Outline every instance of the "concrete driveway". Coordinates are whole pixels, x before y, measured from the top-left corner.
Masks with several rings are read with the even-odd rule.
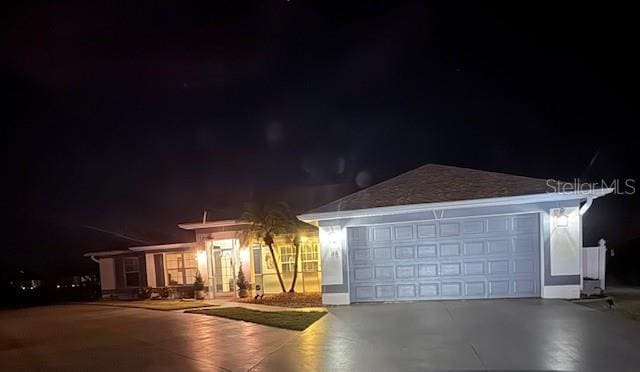
[[[640,371],[640,323],[617,317],[561,300],[519,299],[521,300],[455,301],[359,305],[334,309],[314,327],[308,329],[300,339],[292,340],[253,369],[262,371],[311,370],[380,371],[469,370],[519,370]]]
[[[0,311],[0,371],[36,370],[49,371],[117,371],[121,372],[139,370],[159,371],[228,370],[238,371],[247,370],[258,363],[266,356],[280,347],[290,339],[299,336],[297,332],[220,318],[194,314],[90,305],[62,305],[6,311]]]
[[[341,370],[356,371],[489,370],[532,370],[631,371],[640,369],[640,323],[628,320],[563,301],[532,300],[457,301],[367,305],[330,308],[330,314],[302,333],[192,314],[94,306],[59,306],[0,312],[0,370],[30,369],[65,370],[194,370],[218,368],[224,370],[287,371]]]

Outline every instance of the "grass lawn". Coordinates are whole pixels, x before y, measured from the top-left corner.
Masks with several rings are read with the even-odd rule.
[[[239,320],[281,328],[302,331],[325,315],[327,312],[311,311],[304,312],[300,311],[260,311],[237,307],[223,307],[225,308],[190,310],[185,312],[222,317],[230,319]]]
[[[197,308],[211,305],[200,301],[162,300],[136,300],[130,301],[108,300],[103,301],[95,302],[93,304],[122,307],[138,308],[154,310],[161,310],[166,311]]]
[[[281,294],[270,295],[266,295],[261,299],[248,298],[240,299],[236,299],[237,302],[286,307],[298,308],[303,307],[323,307],[321,293],[315,293],[307,294],[301,293],[279,293]]]
[[[640,321],[640,290],[634,289],[615,288],[615,289],[605,291],[613,298],[615,304],[612,309],[605,301],[583,302],[579,304],[604,312],[611,312],[625,317],[632,320]]]

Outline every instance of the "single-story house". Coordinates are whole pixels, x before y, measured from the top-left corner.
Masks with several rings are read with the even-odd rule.
[[[185,223],[177,225],[183,229],[195,232],[195,242],[140,246],[134,246],[126,250],[86,253],[85,256],[90,257],[99,264],[101,286],[103,297],[135,298],[148,289],[171,298],[193,297],[193,285],[197,271],[203,277],[208,298],[213,298],[236,295],[236,281],[238,272],[241,268],[243,273],[254,289],[259,288],[265,294],[281,292],[272,257],[267,247],[258,242],[242,245],[241,235],[249,223],[237,220],[204,221],[196,223]],[[321,288],[321,271],[319,245],[317,229],[312,226],[301,229],[300,256],[298,263],[298,275],[295,291],[301,293],[319,293]],[[295,260],[295,248],[288,237],[276,236],[274,250],[287,290],[291,284]]]
[[[572,185],[548,180],[432,164],[428,164],[352,194],[298,216],[300,220],[319,226],[322,272],[322,296],[324,304],[347,304],[360,302],[529,297],[579,299],[582,282],[582,218],[595,199],[614,191],[610,189],[569,190]]]
[[[428,164],[354,193],[298,216],[300,220],[317,227],[306,232],[300,259],[296,264],[293,245],[284,239],[276,239],[276,255],[286,286],[290,285],[294,264],[300,270],[296,292],[322,292],[323,304],[420,300],[536,297],[549,298],[579,298],[582,285],[582,217],[596,199],[614,191],[609,189],[568,190],[567,184],[548,180],[433,164]],[[254,287],[260,286],[266,294],[281,292],[269,250],[258,242],[243,247],[237,233],[248,223],[236,220],[179,224],[182,229],[195,231],[195,242],[133,247],[128,250],[86,253],[99,263],[103,295],[134,294],[144,286],[168,292],[171,297],[191,296],[195,271],[202,273],[210,297],[234,295],[236,273],[241,268]]]

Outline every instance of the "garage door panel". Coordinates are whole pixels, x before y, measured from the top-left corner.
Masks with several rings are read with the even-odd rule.
[[[487,223],[487,233],[505,233],[509,231],[509,221],[510,223],[509,217],[501,216],[499,217],[494,217],[488,218]]]
[[[513,281],[513,293],[517,295],[517,294],[526,295],[532,295],[536,293],[536,284],[535,280],[531,279],[517,279]]]
[[[393,280],[394,278],[394,266],[386,266],[384,267],[375,267],[374,274],[374,279],[383,281],[388,280]]]
[[[418,264],[418,276],[421,277],[436,277],[438,274],[438,264],[436,263],[429,264],[423,263],[425,264]]]
[[[524,216],[517,216],[513,218],[513,226],[515,231],[520,232],[535,232],[538,227],[538,220],[536,215],[528,215]]]
[[[533,235],[520,238],[513,238],[513,250],[514,254],[535,254],[535,250],[537,246],[536,242],[537,238],[535,235]]]
[[[507,297],[511,294],[510,291],[510,280],[506,279],[501,280],[488,280],[488,295],[491,297]]]
[[[462,272],[460,263],[452,263],[448,262],[450,263],[441,263],[440,266],[440,275],[443,276],[459,276]]]
[[[442,297],[461,297],[462,295],[462,283],[460,282],[443,282],[441,285],[441,293]]]
[[[538,219],[536,214],[512,216],[501,216],[441,221],[429,221],[413,223],[402,223],[356,228],[347,234],[350,254],[349,271],[351,297],[353,302],[425,299],[531,297],[540,295],[540,271],[539,250]]]
[[[439,236],[444,237],[453,237],[460,236],[460,223],[456,222],[448,222],[446,223],[440,223],[439,226]]]
[[[495,275],[502,275],[509,274],[509,260],[490,260],[492,261],[488,261],[488,274]]]
[[[485,254],[485,246],[484,241],[468,241],[463,243],[464,247],[464,248],[463,252],[465,256],[481,256]]]
[[[517,259],[513,260],[513,271],[511,271],[515,274],[533,274],[535,271],[535,264],[533,260],[534,259],[527,258],[523,258],[521,259]]]
[[[433,258],[437,257],[437,244],[421,244],[423,245],[418,245],[417,250],[417,256],[419,259],[428,258]]]
[[[362,263],[368,263],[371,258],[371,249],[369,248],[362,248],[352,247],[351,250],[352,254],[351,256],[352,260],[355,264]]]
[[[383,227],[373,227],[372,241],[375,242],[386,242],[391,241],[391,227],[387,226]]]
[[[409,279],[413,279],[415,276],[415,266],[413,265],[399,265],[397,266],[396,267],[396,278],[399,280]]]
[[[465,296],[470,297],[486,297],[486,283],[483,281],[474,281],[472,282],[465,282]]]
[[[417,224],[417,235],[418,239],[425,238],[435,238],[436,236],[436,224],[434,223],[419,224],[421,223]]]
[[[350,246],[354,246],[365,245],[368,243],[368,227],[353,227],[348,229],[349,232],[348,237]]]
[[[487,249],[487,253],[491,255],[500,255],[509,254],[511,250],[511,243],[512,245],[511,239],[501,239],[499,240],[490,240],[487,242],[488,246]]]
[[[414,284],[401,284],[397,285],[397,296],[400,298],[415,298],[416,296],[416,285]]]
[[[374,289],[373,285],[370,285],[366,286],[356,286],[353,290],[354,295],[355,293],[355,300],[364,301],[371,300],[375,299],[374,294]]]
[[[374,260],[379,261],[383,261],[392,259],[392,248],[390,247],[377,247],[373,249],[373,255]]]
[[[373,279],[373,271],[371,267],[361,267],[357,268],[354,268],[353,282],[354,281],[369,281]]]
[[[456,242],[457,243],[453,243],[449,242],[450,243],[440,243],[440,255],[441,257],[445,257],[460,256],[461,252],[460,243]]]
[[[393,299],[395,296],[395,291],[394,286],[393,284],[390,284],[386,285],[379,285],[375,286],[375,294],[377,299],[384,299],[382,300]]]
[[[467,220],[469,221],[464,221],[462,225],[462,231],[464,235],[473,234],[480,234],[485,232],[485,221],[483,220]]]
[[[419,283],[418,288],[419,292],[418,293],[420,298],[437,298],[439,295],[439,283]]]
[[[412,225],[402,225],[400,226],[396,226],[394,229],[395,236],[395,240],[410,240],[414,239],[414,226]]]
[[[415,246],[396,246],[395,249],[395,258],[399,260],[408,259],[414,259],[415,255]]]
[[[464,274],[467,275],[485,275],[485,263],[484,261],[481,261],[477,262],[465,262],[464,265]]]

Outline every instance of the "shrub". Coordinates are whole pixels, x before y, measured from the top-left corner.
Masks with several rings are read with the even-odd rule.
[[[250,283],[246,280],[241,264],[240,266],[236,282],[238,289],[243,290],[248,290],[250,287]]]
[[[153,288],[147,287],[141,287],[143,288],[139,288],[138,291],[137,295],[138,299],[148,299],[151,297],[152,289]]]
[[[193,285],[193,289],[196,291],[204,290],[204,282],[202,277],[199,271],[196,272],[195,280]]]

